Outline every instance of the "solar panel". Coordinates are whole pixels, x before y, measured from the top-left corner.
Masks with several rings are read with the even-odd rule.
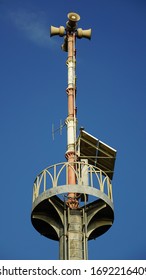
[[[113,178],[114,168],[116,156],[116,150],[104,143],[85,131],[86,130],[80,130],[80,134],[77,140],[78,153],[79,159],[86,158],[88,159],[88,163],[99,168],[106,173],[109,177],[111,179]]]

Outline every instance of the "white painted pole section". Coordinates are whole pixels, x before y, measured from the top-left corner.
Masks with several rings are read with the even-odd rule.
[[[75,63],[72,61],[68,61],[68,88],[75,88]]]
[[[68,120],[67,123],[67,136],[68,148],[71,152],[71,150],[74,151],[74,145],[75,141],[74,132],[74,120]]]

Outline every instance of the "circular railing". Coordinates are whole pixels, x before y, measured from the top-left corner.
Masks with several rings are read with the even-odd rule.
[[[51,188],[59,187],[60,186],[64,185],[68,185],[68,168],[72,168],[75,174],[76,178],[76,184],[81,186],[85,186],[98,189],[98,190],[107,195],[109,199],[113,202],[112,193],[112,186],[111,181],[107,174],[100,169],[92,165],[82,162],[75,162],[73,165],[67,162],[62,162],[64,163],[58,163],[54,165],[48,167],[40,172],[37,176],[34,182],[33,189],[33,202],[37,199],[39,195]]]

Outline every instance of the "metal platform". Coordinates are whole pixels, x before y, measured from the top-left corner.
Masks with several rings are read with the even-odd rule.
[[[67,174],[69,163],[65,162],[51,166],[42,171],[37,177],[34,183],[33,192],[33,201],[31,219],[33,225],[36,230],[46,237],[60,242],[60,259],[88,259],[87,241],[96,238],[104,233],[112,226],[114,218],[114,212],[111,181],[107,175],[100,169],[92,165],[81,162],[76,162],[74,167],[72,167],[76,175],[77,181],[77,185],[69,185],[67,181]],[[80,202],[79,209],[69,209],[66,205],[66,194],[71,191],[85,197],[84,202]],[[83,179],[85,176],[84,172],[86,172],[86,176],[88,176],[88,185],[84,185],[84,181]],[[86,200],[88,194],[88,202]]]

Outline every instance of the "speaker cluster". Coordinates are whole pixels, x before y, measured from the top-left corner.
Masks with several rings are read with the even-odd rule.
[[[68,19],[69,19],[66,24],[66,28],[62,26],[58,27],[51,26],[50,30],[50,34],[51,38],[53,36],[60,35],[58,36],[62,37],[66,35],[66,32],[76,32],[76,35],[78,39],[84,38],[91,39],[91,29],[85,30],[81,29],[83,28],[78,28],[77,30],[77,23],[80,19],[80,16],[76,13],[71,12],[71,13],[68,14]],[[67,47],[65,45],[64,47],[65,51]]]

